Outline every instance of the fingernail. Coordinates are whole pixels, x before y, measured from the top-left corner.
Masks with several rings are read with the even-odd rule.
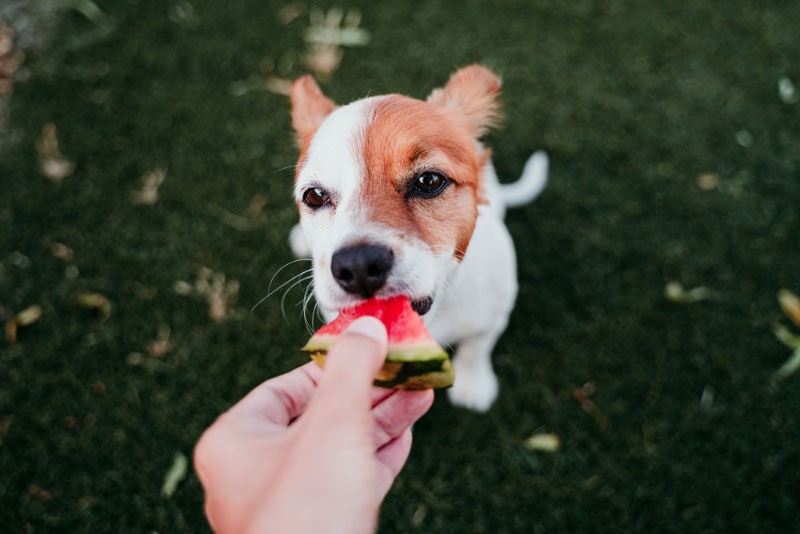
[[[376,318],[367,316],[359,318],[349,325],[345,332],[348,333],[355,333],[366,336],[381,342],[385,342],[387,338],[386,330],[383,324]]]

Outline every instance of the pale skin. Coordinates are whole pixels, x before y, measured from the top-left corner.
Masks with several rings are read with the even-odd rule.
[[[294,532],[361,533],[375,531],[380,505],[408,457],[412,441],[410,426],[429,409],[433,401],[433,391],[396,391],[372,387],[372,381],[386,354],[386,330],[375,318],[365,317],[354,322],[329,350],[325,371],[310,363],[261,384],[212,424],[198,442],[194,455],[195,467],[206,494],[206,514],[213,529],[219,533]]]

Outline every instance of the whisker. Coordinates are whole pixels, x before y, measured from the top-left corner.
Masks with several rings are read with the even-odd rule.
[[[255,309],[255,308],[268,299],[283,288],[288,286],[284,295],[283,303],[285,296],[291,289],[304,281],[309,277],[314,277],[311,273],[311,269],[302,272],[294,276],[273,290],[272,290],[264,297],[251,309],[251,314]]]
[[[314,296],[313,291],[313,280],[308,286],[305,291],[304,297],[302,301],[302,315],[304,322],[305,326],[309,333],[313,333],[314,329],[311,321],[308,316],[308,305],[311,301]],[[315,302],[314,308],[312,312],[312,320],[318,306],[318,303]]]
[[[453,286],[452,279],[449,277],[442,281],[442,290],[443,294],[450,298],[452,300],[456,300],[456,295],[454,291]]]
[[[288,319],[286,315],[285,304],[286,299],[289,293],[293,288],[301,285],[306,282],[313,280],[313,274],[310,269],[301,273],[302,276],[303,274],[307,275],[300,278],[296,277],[297,279],[293,284],[286,289],[281,300],[281,308],[284,319],[288,321]],[[304,291],[304,294],[311,285],[310,283]]]
[[[315,301],[315,303],[312,312],[312,318],[317,317],[320,321],[324,322],[326,320],[323,316],[318,302]],[[313,329],[313,325],[312,323],[312,327]]]
[[[293,284],[289,289],[295,285],[296,285],[296,280],[312,272],[312,269],[307,269],[298,274],[293,276],[288,280],[277,287],[273,291],[272,286],[276,277],[286,268],[296,263],[306,261],[310,262],[311,260],[307,258],[300,258],[288,262],[275,272],[269,282],[266,296],[262,298],[251,308],[250,312],[251,314],[262,304],[280,290],[290,284]]]
[[[436,254],[445,253],[455,255],[459,255],[463,257],[467,252],[457,247],[453,248],[447,245],[429,245],[429,250]]]
[[[273,173],[277,174],[290,169],[296,169],[298,165],[296,164],[292,164],[281,168],[276,169]]]

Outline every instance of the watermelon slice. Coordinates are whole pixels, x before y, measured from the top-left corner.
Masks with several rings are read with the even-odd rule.
[[[335,339],[356,319],[363,316],[373,316],[380,320],[388,330],[388,353],[384,364],[375,379],[374,384],[381,387],[412,390],[450,387],[454,381],[454,372],[447,353],[435,340],[427,330],[418,314],[412,309],[409,299],[405,296],[397,296],[386,299],[371,298],[351,308],[342,310],[333,321],[321,327],[311,338],[303,348],[319,366],[324,366],[327,351]]]

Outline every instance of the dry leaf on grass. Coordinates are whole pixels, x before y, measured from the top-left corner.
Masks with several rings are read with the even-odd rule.
[[[290,93],[292,82],[293,81],[273,75],[267,75],[265,81],[265,85],[268,90],[273,93],[288,96]]]
[[[247,231],[251,230],[256,226],[250,218],[233,213],[217,205],[210,205],[211,209],[216,212],[216,214],[224,225],[239,231]]]
[[[778,370],[774,372],[771,378],[772,385],[776,385],[784,381],[797,372],[800,367],[800,349],[797,349]]]
[[[198,27],[202,21],[197,12],[189,1],[184,0],[174,5],[170,8],[168,17],[170,21],[186,28],[193,29]]]
[[[291,2],[283,7],[278,13],[278,18],[285,26],[304,14],[306,9],[303,3],[297,2]]]
[[[778,298],[780,306],[785,315],[797,326],[800,327],[800,298],[788,289],[781,289],[778,294]]]
[[[792,332],[786,327],[781,324],[774,324],[772,329],[775,336],[782,344],[793,350],[800,350],[800,337]]]
[[[697,179],[697,185],[702,189],[708,191],[716,190],[719,186],[720,180],[719,174],[707,172],[699,175]]]
[[[257,194],[252,197],[244,215],[240,215],[233,213],[218,205],[211,205],[210,207],[217,215],[222,223],[227,226],[240,231],[250,231],[263,225],[266,221],[266,216],[264,212],[264,208],[267,203],[267,196],[263,194]]]
[[[687,291],[680,282],[672,281],[665,285],[664,294],[667,299],[673,302],[683,304],[689,304],[699,302],[713,297],[713,292],[709,289],[703,286],[697,287]]]
[[[131,191],[131,202],[138,205],[154,205],[158,200],[158,192],[166,177],[166,169],[162,168],[156,168],[142,176],[141,181],[141,189],[137,191]]]
[[[771,385],[776,386],[796,373],[800,368],[800,336],[792,332],[786,327],[780,324],[775,324],[773,327],[773,333],[779,341],[794,351],[779,369],[775,371],[771,377]],[[781,289],[778,294],[778,298],[780,306],[785,315],[797,326],[800,326],[800,298],[788,289]]]
[[[111,27],[114,23],[113,17],[106,13],[99,7],[97,3],[91,0],[72,0],[66,3],[71,8],[83,15],[88,20],[97,26],[102,27]]]
[[[18,326],[16,322],[13,318],[9,318],[5,324],[4,332],[6,341],[10,344],[15,344],[17,341]]]
[[[368,44],[370,40],[369,32],[359,27],[361,20],[361,15],[360,11],[353,9],[346,12],[340,7],[332,7],[326,13],[318,9],[311,10],[310,15],[311,24],[305,33],[304,37],[307,42],[313,44],[322,44],[340,46],[362,46]]]
[[[207,294],[207,298],[209,307],[209,316],[214,322],[219,323],[223,322],[231,316],[234,312],[234,308],[239,292],[239,284],[237,280],[227,281],[224,274],[216,273],[213,278],[211,283],[210,290]]]
[[[55,183],[59,183],[66,177],[72,174],[74,170],[74,164],[68,160],[61,154],[57,137],[57,130],[55,124],[51,123],[46,123],[42,130],[42,135],[37,142],[36,146],[39,158],[40,168],[43,174]]]
[[[227,280],[225,273],[217,273],[202,265],[198,270],[194,285],[184,281],[176,281],[173,287],[174,291],[183,296],[195,294],[205,299],[208,306],[208,316],[216,323],[221,323],[235,316],[237,312],[235,307],[240,287],[238,280]]]
[[[28,326],[38,321],[42,314],[42,308],[38,305],[32,305],[13,316],[18,326]]]
[[[747,130],[743,129],[739,130],[735,133],[735,139],[737,143],[741,146],[746,148],[751,146],[755,140],[753,134]]]
[[[370,35],[368,31],[358,27],[361,20],[361,13],[357,10],[352,10],[345,12],[341,7],[332,7],[326,13],[318,9],[312,9],[309,15],[311,23],[304,34],[304,38],[308,44],[308,49],[305,56],[305,65],[319,77],[324,79],[329,78],[339,68],[343,55],[342,46],[365,46],[370,40]]]
[[[75,304],[80,308],[96,310],[100,314],[102,319],[105,320],[111,315],[111,304],[107,297],[98,293],[79,293],[75,295],[74,300]]]
[[[784,76],[779,78],[778,83],[778,91],[780,99],[787,104],[794,104],[799,100],[796,88],[794,84],[790,78]]]
[[[178,452],[174,454],[172,465],[165,475],[161,490],[161,495],[166,498],[170,498],[176,491],[179,484],[185,477],[188,471],[188,458],[183,454]]]
[[[53,496],[51,492],[43,488],[36,484],[28,484],[27,491],[28,495],[32,497],[41,501],[48,501],[52,500]]]
[[[778,324],[773,326],[773,333],[779,341],[794,351],[792,354],[771,376],[770,384],[775,387],[796,373],[800,368],[800,336],[793,333],[787,328],[782,325]]]
[[[161,358],[167,354],[173,347],[173,346],[170,340],[171,329],[166,325],[160,325],[156,338],[148,346],[147,352],[152,357],[157,358]]]
[[[262,77],[253,77],[247,80],[234,82],[230,85],[229,93],[235,96],[239,97],[254,91],[260,91],[265,89],[273,93],[288,96],[290,92],[292,81],[269,73],[267,73]]]
[[[536,451],[554,453],[560,451],[561,441],[559,436],[553,433],[537,433],[528,438],[525,442],[525,446],[530,449]]]
[[[8,95],[12,93],[15,76],[17,72],[23,64],[25,57],[24,53],[20,50],[14,48],[13,31],[7,26],[0,22],[0,95]]]
[[[346,10],[337,6],[324,11],[318,8],[312,8],[309,12],[309,25],[303,33],[307,46],[303,59],[305,66],[321,79],[329,79],[340,66],[343,56],[343,47],[365,46],[372,39],[368,31],[359,27],[362,17],[360,11],[356,9]],[[262,65],[262,77],[231,83],[230,92],[236,96],[241,96],[255,90],[265,89],[276,94],[289,95],[292,81],[272,72],[272,64],[270,60],[266,66]],[[305,6],[295,2],[287,5],[278,12],[278,18],[284,24],[289,24],[305,12]],[[283,72],[289,69],[278,69]]]
[[[56,242],[52,244],[51,249],[53,256],[62,261],[67,262],[71,261],[74,257],[74,253],[72,249],[65,244]]]
[[[229,89],[230,94],[237,97],[242,96],[254,91],[260,91],[265,89],[273,93],[288,96],[290,92],[292,81],[288,79],[281,77],[273,73],[274,66],[271,60],[265,59],[261,65],[261,75],[252,77],[248,79],[234,82],[230,84]]]
[[[268,202],[268,195],[261,193],[256,193],[251,199],[246,211],[246,215],[251,218],[255,219],[259,219],[264,217],[264,209]]]
[[[17,313],[7,320],[5,326],[5,336],[8,343],[13,344],[17,342],[18,329],[22,327],[30,326],[39,320],[42,314],[42,308],[38,305],[33,305]]]

